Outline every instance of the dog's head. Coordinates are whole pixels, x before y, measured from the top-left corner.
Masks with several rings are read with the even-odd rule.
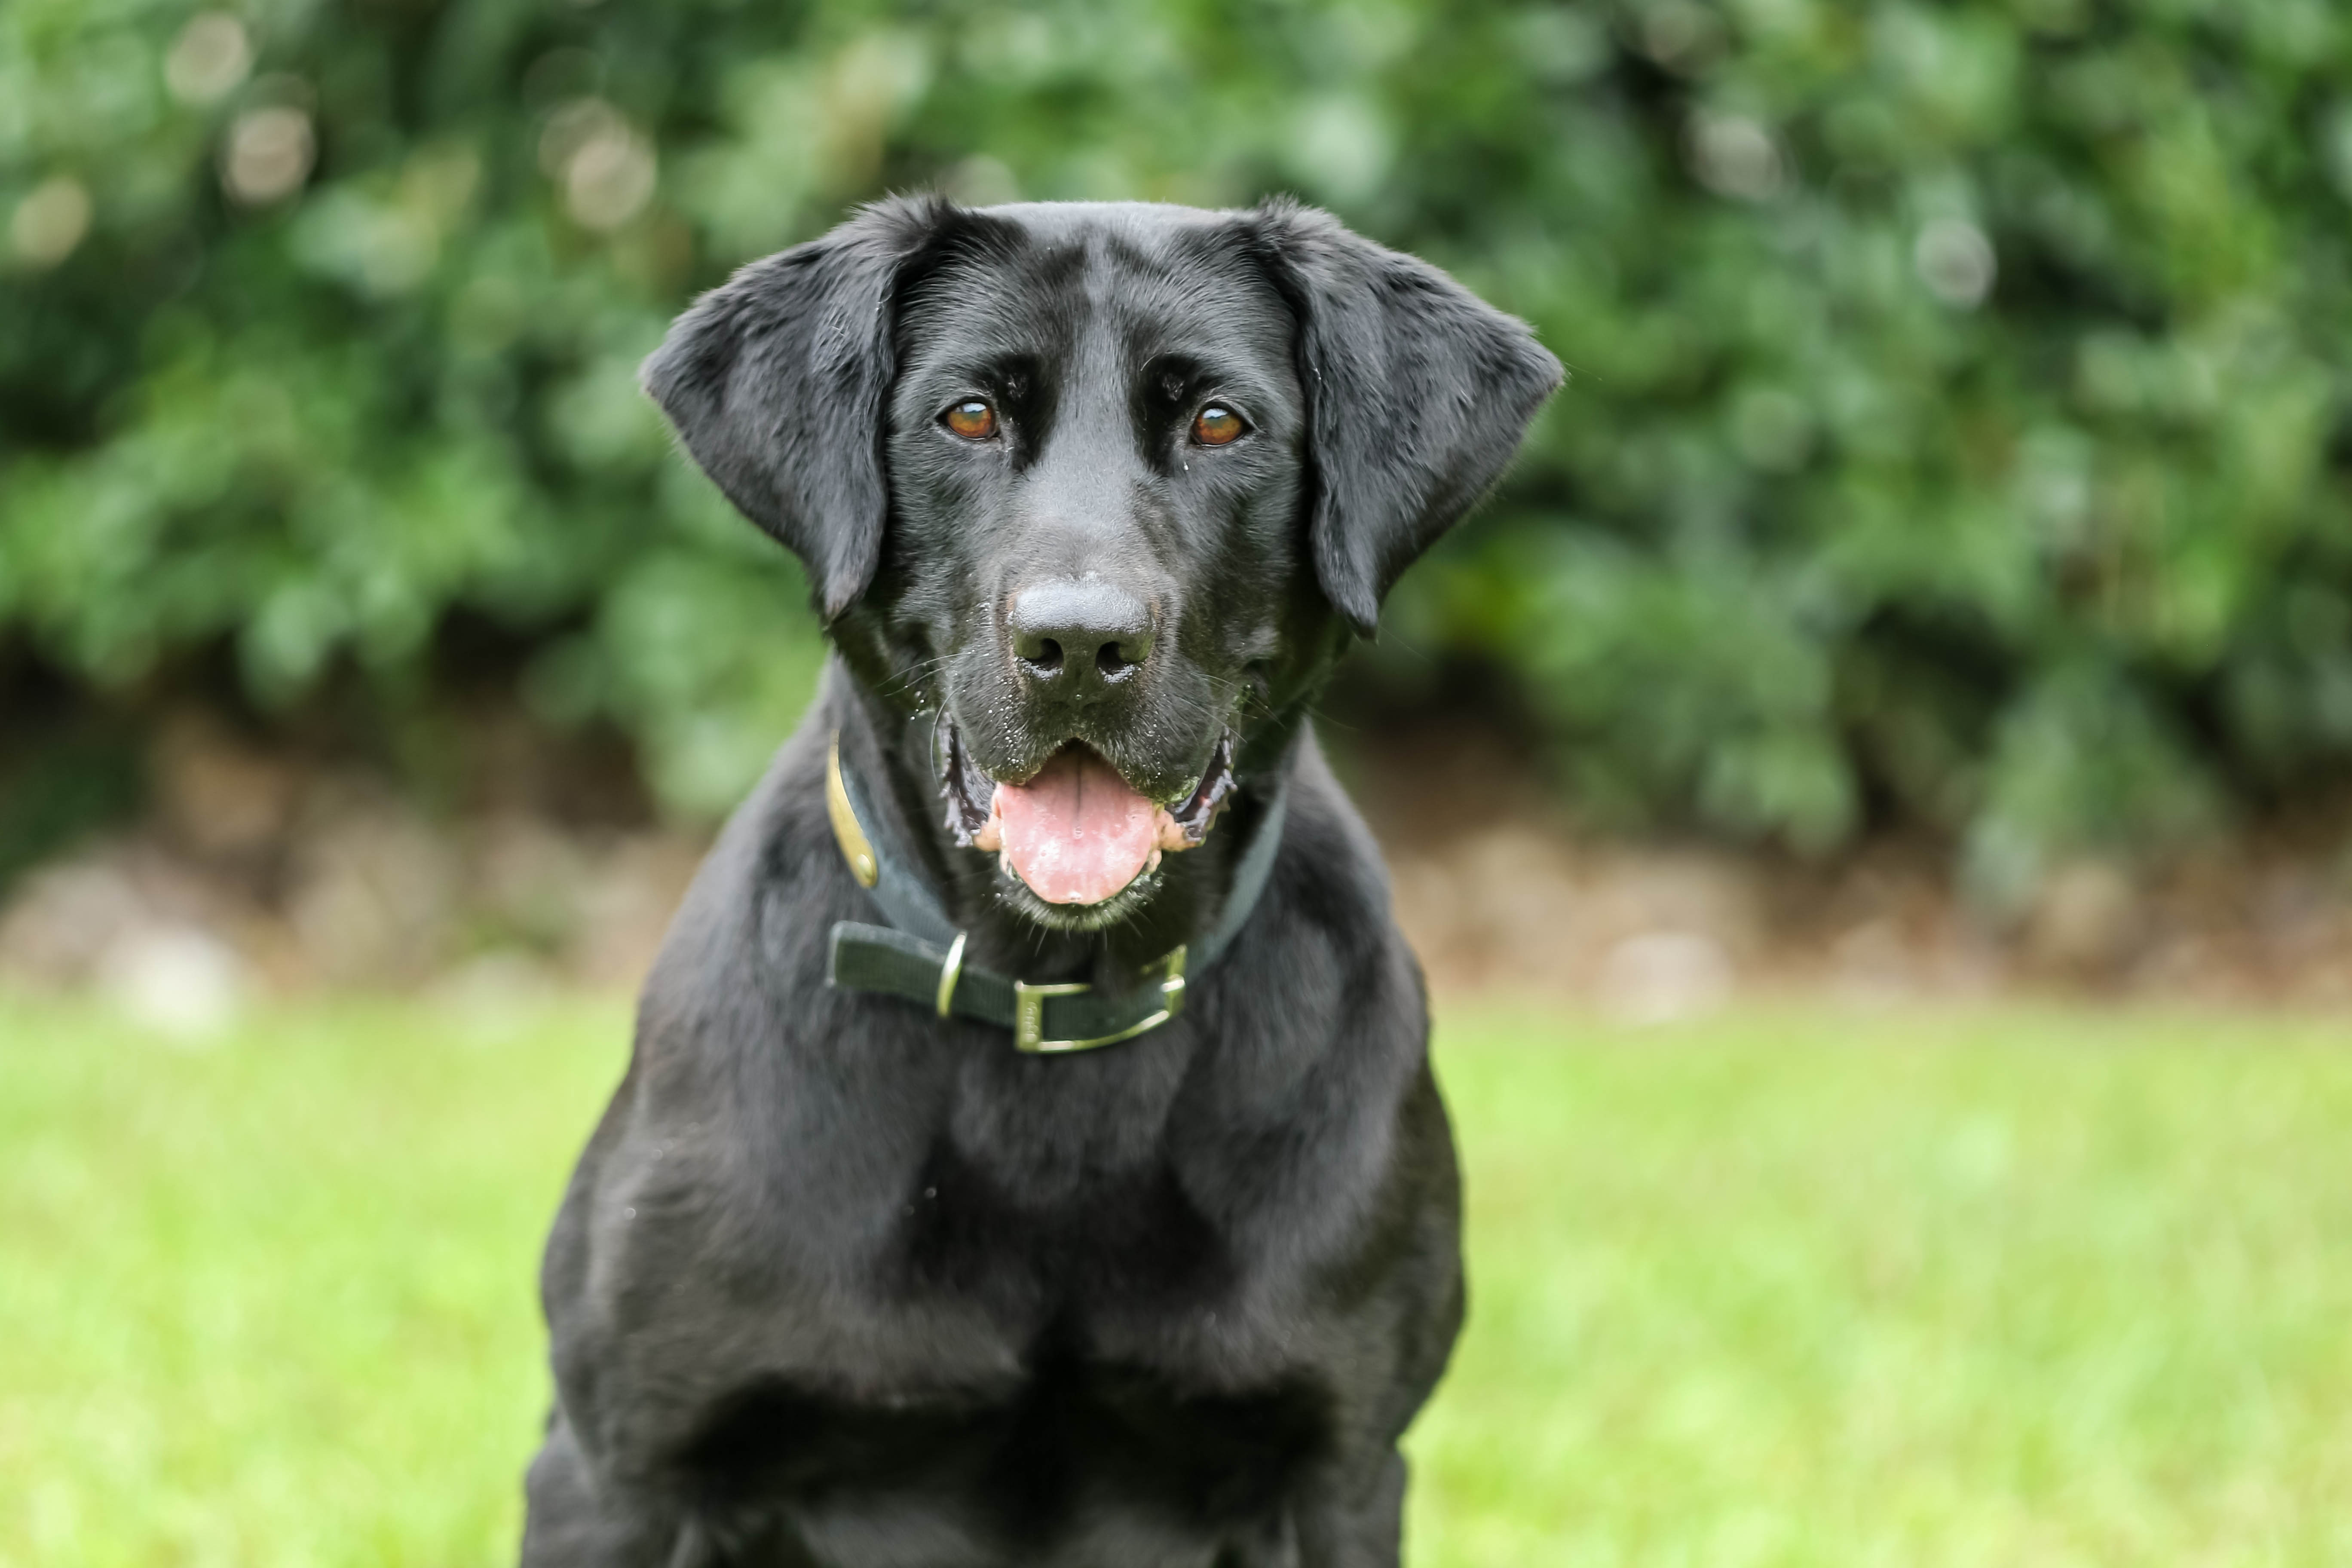
[[[740,509],[802,556],[835,643],[867,686],[907,709],[938,710],[936,753],[949,827],[961,843],[1002,854],[1005,896],[1041,924],[1092,929],[1127,917],[1152,895],[1161,858],[1202,841],[1254,734],[1291,718],[1354,633],[1370,634],[1389,584],[1494,482],[1560,370],[1526,331],[1424,264],[1354,237],[1324,214],[1285,205],[1223,214],[1158,205],[1038,205],[969,210],[932,199],[885,201],[818,240],[748,267],[680,318],[645,376],[692,455]]]

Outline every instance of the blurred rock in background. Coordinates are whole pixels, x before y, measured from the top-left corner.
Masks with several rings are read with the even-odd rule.
[[[490,959],[509,980],[625,988],[643,973],[704,847],[700,834],[660,827],[641,803],[622,816],[577,809],[600,786],[574,775],[569,795],[539,789],[580,759],[523,718],[479,727],[467,748],[483,776],[444,810],[428,814],[409,788],[347,757],[326,763],[259,744],[200,710],[183,710],[158,724],[148,759],[149,812],[142,820],[98,834],[0,889],[0,980],[39,986],[97,986],[128,998],[177,989],[201,998],[189,1011],[209,1020],[255,989],[409,987],[442,981]]]
[[[1952,856],[1937,845],[1888,835],[1832,858],[1581,829],[1542,784],[1533,760],[1507,732],[1444,720],[1379,736],[1341,733],[1344,770],[1389,852],[1397,916],[1439,993],[1476,989],[1545,994],[1589,1004],[1629,1021],[1664,1022],[1780,992],[1829,992],[1860,1005],[1965,1000],[2017,993],[2327,1006],[2352,1005],[2352,868],[2338,851],[2346,825],[2315,820],[2136,868],[2101,858],[2063,864],[2027,909],[2007,915],[1969,896],[1954,876]]]
[[[1999,919],[1964,895],[1935,847],[1890,838],[1824,862],[1778,852],[1581,831],[1509,733],[1455,718],[1371,732],[1333,728],[1339,763],[1391,856],[1396,913],[1440,997],[1479,990],[1548,997],[1635,1023],[1667,1023],[1778,994],[1828,993],[1862,1007],[1961,1002],[2015,992],[2326,1006],[2352,1005],[2352,883],[2316,848],[2339,837],[2321,827],[2151,869],[2089,858],[2063,866],[2027,910]],[[526,715],[478,716],[465,747],[480,773],[430,813],[377,768],[273,749],[194,709],[155,725],[144,816],[88,837],[0,891],[0,985],[99,991],[163,1034],[201,1044],[254,998],[317,989],[434,991],[471,1005],[562,986],[626,991],[642,977],[708,842],[705,834],[663,826],[651,807]]]

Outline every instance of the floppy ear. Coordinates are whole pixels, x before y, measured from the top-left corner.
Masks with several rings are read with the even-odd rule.
[[[1322,211],[1280,204],[1261,208],[1255,218],[1261,254],[1300,321],[1299,369],[1307,402],[1309,453],[1318,482],[1309,533],[1315,564],[1325,595],[1365,637],[1374,634],[1381,598],[1402,571],[1466,512],[1503,472],[1536,409],[1563,382],[1561,368],[1522,321],[1492,309],[1433,267],[1357,237]]]
[[[641,371],[642,384],[666,413],[690,455],[740,511],[797,553],[807,567],[827,621],[838,617],[868,586],[878,559],[887,505],[882,452],[887,389],[893,374],[891,305],[901,269],[945,232],[958,210],[940,197],[878,202],[821,238],[746,266],[682,314]]]

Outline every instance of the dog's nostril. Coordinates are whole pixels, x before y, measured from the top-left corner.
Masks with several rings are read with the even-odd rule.
[[[1013,653],[1026,679],[1059,696],[1080,701],[1130,676],[1150,658],[1153,638],[1150,609],[1139,597],[1108,581],[1092,578],[1051,580],[1024,587],[1008,605],[1005,624]]]

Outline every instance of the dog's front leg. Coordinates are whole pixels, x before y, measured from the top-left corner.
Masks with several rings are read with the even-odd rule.
[[[1297,1516],[1301,1568],[1399,1568],[1407,1464],[1400,1454],[1391,1451],[1367,1474],[1337,1478],[1318,1488],[1299,1507]]]
[[[701,1521],[675,1501],[601,1482],[560,1411],[551,1423],[546,1441],[528,1469],[525,1485],[527,1513],[520,1559],[521,1568],[717,1568],[721,1560]]]

